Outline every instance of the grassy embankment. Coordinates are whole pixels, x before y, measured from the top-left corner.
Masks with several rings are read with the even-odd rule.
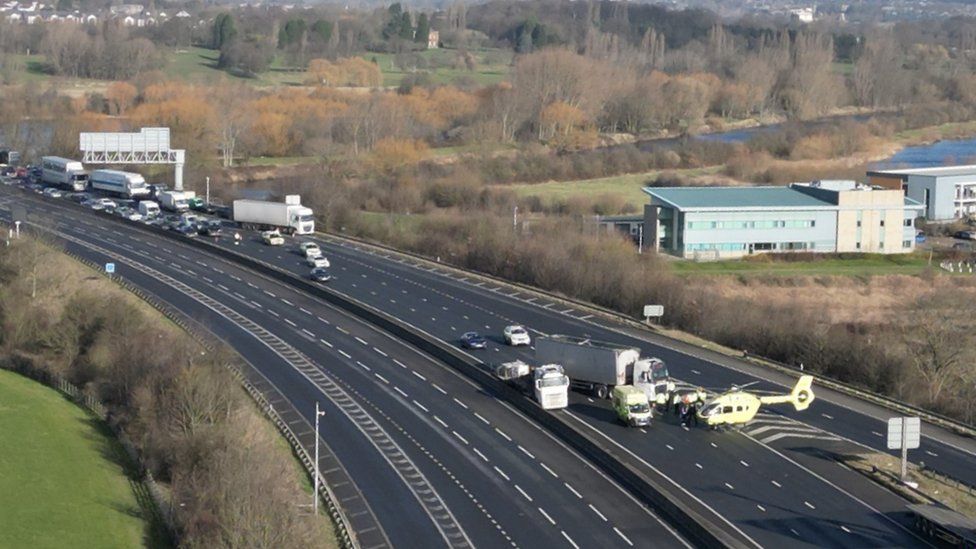
[[[152,529],[133,492],[134,480],[125,454],[105,424],[67,400],[54,390],[12,372],[0,370],[0,431],[3,435],[0,454],[3,471],[0,480],[0,547],[165,547],[167,542]]]

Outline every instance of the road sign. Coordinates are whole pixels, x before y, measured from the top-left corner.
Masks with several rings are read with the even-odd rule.
[[[108,274],[113,274],[115,271],[115,263],[110,262],[105,264],[105,272]]]
[[[904,431],[905,441],[905,448],[910,449],[917,449],[920,444],[920,420],[917,416],[907,418],[890,418],[888,421],[887,444],[887,449],[898,449],[902,448],[902,437]]]
[[[643,315],[645,318],[654,317],[661,317],[664,313],[664,309],[663,305],[645,305],[644,308]]]

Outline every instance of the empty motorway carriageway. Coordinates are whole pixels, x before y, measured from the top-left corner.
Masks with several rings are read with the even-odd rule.
[[[317,400],[327,412],[321,433],[328,449],[322,463],[324,477],[333,487],[362,546],[431,547],[435,546],[610,547],[689,546],[691,542],[596,467],[526,417],[439,362],[382,331],[290,286],[196,247],[57,201],[0,187],[0,215],[24,211],[30,228],[58,237],[68,251],[98,263],[115,261],[119,276],[189,316],[241,353],[283,399],[277,405],[303,426],[303,444],[311,444],[309,423]],[[818,387],[818,399],[806,413],[765,413],[739,433],[684,428],[664,418],[645,430],[621,427],[605,402],[571,391],[569,409],[555,413],[610,448],[628,465],[672,482],[681,496],[707,510],[708,520],[726,530],[739,546],[821,546],[841,547],[928,546],[912,531],[904,500],[838,464],[830,456],[866,447],[883,450],[883,421],[894,413]],[[579,305],[379,248],[321,234],[316,239],[334,266],[330,289],[387,312],[452,346],[465,331],[477,330],[489,336],[489,348],[474,356],[488,365],[518,358],[532,363],[532,349],[505,347],[498,337],[506,324],[526,325],[535,336],[561,333],[641,347],[645,355],[665,359],[675,378],[712,387],[759,381],[760,388],[782,391],[792,380],[739,361],[658,337]],[[972,443],[928,425],[922,450],[926,463],[976,485]],[[308,270],[291,241],[284,247],[266,247],[250,234],[241,245],[218,244],[304,278]]]

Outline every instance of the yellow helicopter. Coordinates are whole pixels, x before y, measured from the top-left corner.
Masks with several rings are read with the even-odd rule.
[[[766,395],[758,395],[742,390],[755,382],[733,388],[708,400],[697,413],[699,419],[712,428],[724,425],[738,426],[747,423],[755,417],[762,405],[792,403],[798,412],[808,408],[815,398],[812,388],[813,376],[805,375],[800,377],[790,394]]]

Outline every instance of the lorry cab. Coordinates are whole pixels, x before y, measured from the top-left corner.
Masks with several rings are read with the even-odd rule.
[[[295,234],[310,234],[314,233],[314,218],[313,211],[309,208],[302,207],[294,209],[290,225]]]
[[[565,375],[562,365],[548,364],[536,368],[533,372],[533,385],[536,401],[546,410],[566,408],[568,404],[568,398],[569,378]]]
[[[664,362],[656,358],[638,360],[634,365],[633,374],[633,385],[644,392],[650,402],[660,406],[668,405],[669,396],[675,389],[675,385]]]
[[[154,201],[145,200],[139,202],[138,209],[139,213],[143,215],[145,219],[146,218],[152,218],[157,217],[160,213],[160,209],[158,204]]]
[[[613,388],[611,399],[612,406],[619,420],[632,427],[644,427],[650,424],[652,414],[648,399],[644,391],[631,385],[620,385]]]

